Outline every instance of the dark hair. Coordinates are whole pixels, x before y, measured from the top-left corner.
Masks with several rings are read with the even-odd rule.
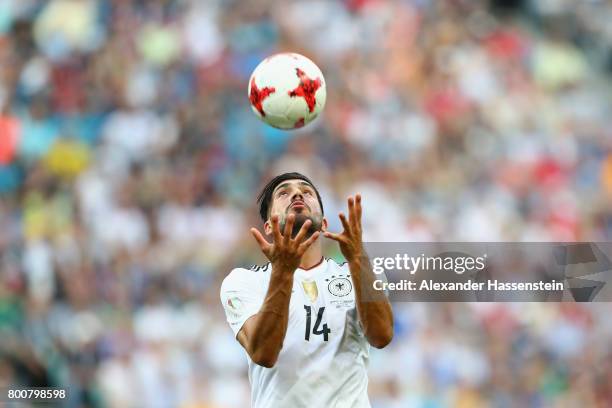
[[[257,198],[257,202],[259,205],[259,210],[260,216],[265,223],[267,221],[269,209],[271,203],[274,190],[279,184],[286,180],[299,179],[307,182],[312,186],[317,196],[318,202],[319,202],[322,214],[323,214],[323,206],[320,194],[310,179],[301,173],[295,172],[289,172],[277,176],[267,183]]]

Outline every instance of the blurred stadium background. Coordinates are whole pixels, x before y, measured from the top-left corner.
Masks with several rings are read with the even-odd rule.
[[[257,1],[200,0],[0,0],[0,385],[61,386],[69,389],[68,407],[245,407],[250,404],[246,360],[224,320],[218,294],[221,280],[232,268],[263,261],[247,228],[260,225],[254,201],[258,190],[269,177],[289,168],[309,174],[320,188],[332,229],[340,229],[336,217],[350,192],[364,194],[365,239],[373,241],[481,240],[486,241],[609,241],[612,237],[612,7],[610,1],[531,0],[497,1],[371,0]],[[396,334],[392,345],[371,355],[370,394],[373,407],[477,407],[612,406],[612,321],[608,304],[395,304]],[[313,59],[327,76],[328,102],[323,118],[300,132],[285,133],[262,125],[250,110],[246,96],[248,75],[262,58],[277,51],[297,51]],[[340,256],[331,244],[328,254]]]

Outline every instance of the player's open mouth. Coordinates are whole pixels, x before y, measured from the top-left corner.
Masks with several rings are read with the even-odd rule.
[[[302,202],[297,201],[290,205],[289,209],[302,209],[306,208],[306,205]]]

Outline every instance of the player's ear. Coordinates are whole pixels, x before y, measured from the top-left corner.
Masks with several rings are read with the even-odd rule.
[[[264,231],[266,235],[271,235],[272,233],[272,228],[270,220],[268,219],[264,224]]]
[[[323,217],[321,225],[321,231],[325,232],[326,231],[327,231],[328,226],[328,222],[326,218],[324,217]]]

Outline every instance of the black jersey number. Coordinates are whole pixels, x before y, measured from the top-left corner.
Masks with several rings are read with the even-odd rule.
[[[320,329],[321,324],[325,307],[321,307],[318,311],[317,316],[314,327],[311,334],[318,335],[324,335],[324,341],[328,341],[328,336],[331,331],[325,322],[322,326],[322,329]],[[311,315],[312,310],[311,306],[304,305],[306,313],[306,321],[305,340],[308,341],[310,340],[311,326]]]

